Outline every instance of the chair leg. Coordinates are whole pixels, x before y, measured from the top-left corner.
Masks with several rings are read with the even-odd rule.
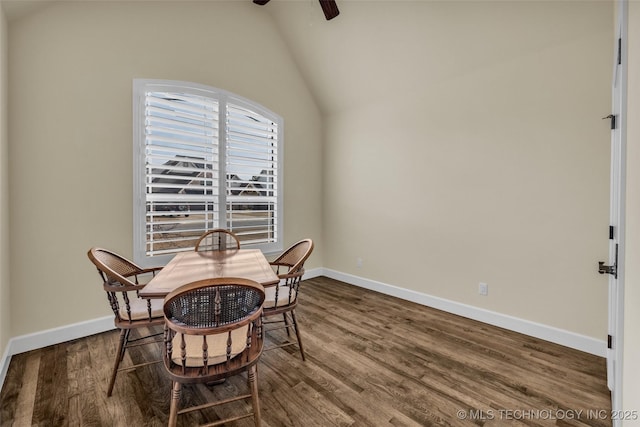
[[[303,361],[305,361],[304,349],[302,344],[301,337],[295,314],[295,310],[291,310],[291,314],[295,331],[301,356]]]
[[[248,373],[248,380],[251,393],[253,411],[254,413],[254,421],[256,427],[261,427],[261,420],[260,407],[258,395],[257,370],[257,365],[254,364],[249,368]]]
[[[126,352],[127,344],[128,346],[131,330],[132,329],[126,329],[125,331],[125,335],[124,344],[121,349],[120,356],[120,360],[121,362],[124,358]]]
[[[290,333],[289,329],[290,327],[287,316],[286,311],[285,313],[284,311],[283,316],[286,332],[288,337],[290,337]]]
[[[113,368],[112,373],[108,387],[107,396],[109,397],[111,396],[120,363],[123,358],[129,331],[130,330],[121,329],[118,347],[116,352],[114,365]]]
[[[174,381],[173,384],[171,396],[170,408],[168,424],[169,427],[174,427],[177,425],[178,405],[180,400],[182,384],[178,382]]]

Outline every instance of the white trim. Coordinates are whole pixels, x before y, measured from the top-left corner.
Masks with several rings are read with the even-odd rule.
[[[607,380],[611,393],[612,412],[622,411],[624,332],[625,251],[626,221],[626,169],[627,125],[628,41],[628,0],[617,0],[618,14],[615,25],[613,82],[612,87],[612,113],[616,116],[618,129],[612,132],[611,181],[610,224],[616,226],[616,238],[610,241],[609,259],[613,259],[615,255],[615,244],[618,243],[617,278],[609,277],[609,317],[608,332],[612,336],[613,348],[607,351]],[[623,420],[615,418],[612,423],[613,427],[623,426]],[[620,52],[618,52],[618,38],[620,42]],[[617,54],[621,54],[619,66]],[[621,79],[615,84],[618,77]]]
[[[9,353],[10,346],[10,342],[5,349],[5,351],[0,362],[0,389],[1,391],[6,376],[11,358],[11,357]]]
[[[314,268],[316,269],[309,270],[305,270],[304,277],[303,275],[303,280],[310,279],[322,276],[324,275],[326,270],[322,268]]]
[[[91,335],[108,331],[114,329],[113,315],[104,317],[59,327],[16,337],[10,339],[4,353],[0,368],[0,384],[4,384],[5,377],[7,372],[12,355],[17,354],[76,339],[86,337]]]
[[[516,332],[555,343],[602,357],[606,356],[607,345],[605,341],[546,325],[484,309],[410,290],[349,274],[342,273],[331,269],[323,269],[323,275],[327,277],[345,282],[353,285],[385,294],[468,318]]]
[[[227,147],[228,140],[227,131],[227,114],[229,107],[247,109],[273,122],[277,131],[276,146],[277,150],[276,163],[282,166],[284,157],[284,121],[282,117],[259,103],[224,90],[192,82],[157,79],[133,79],[132,101],[133,121],[133,243],[134,247],[133,261],[144,268],[167,264],[173,257],[176,252],[147,256],[146,189],[145,184],[147,177],[146,154],[146,116],[145,111],[148,91],[175,92],[204,97],[218,102],[217,123],[217,140],[215,144],[218,148],[217,158],[215,171],[219,173],[220,192],[213,197],[221,211],[217,215],[220,223],[214,223],[214,228],[233,228],[233,224],[229,224],[225,214],[227,208],[225,191],[227,180],[227,168],[225,159],[231,149]],[[270,252],[279,253],[283,248],[284,188],[282,167],[275,167],[276,195],[275,242],[259,243],[246,243],[252,247],[259,249],[266,253]]]
[[[9,342],[12,355],[72,340],[115,329],[113,321],[113,315],[104,317],[50,329],[30,334],[20,336],[12,338]]]

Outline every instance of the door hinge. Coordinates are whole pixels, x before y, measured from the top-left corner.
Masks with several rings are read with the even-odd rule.
[[[613,349],[613,339],[612,335],[608,335],[607,342],[607,348],[609,349]]]
[[[614,231],[615,229],[613,228],[615,227],[610,225],[609,228],[609,239],[612,240],[613,240],[615,236]]]
[[[618,53],[617,51],[618,57],[618,64],[620,65],[622,63],[621,59],[622,43],[621,38],[619,38],[618,41]]]
[[[616,116],[612,114],[602,118],[603,120],[608,119],[610,119],[610,126],[611,130],[617,129],[616,128]]]

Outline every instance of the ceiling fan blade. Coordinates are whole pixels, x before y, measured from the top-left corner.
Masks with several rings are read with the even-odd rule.
[[[253,3],[260,5],[264,5],[270,1],[268,0],[253,0]]]
[[[330,20],[334,18],[339,15],[339,11],[335,0],[319,0],[322,9],[326,18],[326,20]],[[256,1],[258,0],[254,0],[254,2]]]

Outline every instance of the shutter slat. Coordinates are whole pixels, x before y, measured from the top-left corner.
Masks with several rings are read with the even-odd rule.
[[[206,97],[189,94],[183,94],[172,92],[146,92],[146,103],[156,103],[160,105],[177,105],[184,104],[198,106],[201,108],[205,108],[209,107],[218,110],[218,104],[214,97]]]

